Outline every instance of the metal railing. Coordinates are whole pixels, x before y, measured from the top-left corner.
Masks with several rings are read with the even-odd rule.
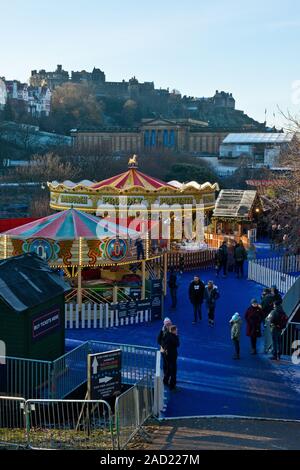
[[[18,447],[37,449],[101,449],[105,450],[114,449],[113,418],[111,408],[107,402],[100,400],[96,401],[86,400],[26,400],[22,398],[0,397],[0,446],[7,448]]]
[[[146,376],[131,388],[117,398],[115,408],[115,425],[117,436],[118,449],[124,449],[130,441],[138,432],[142,431],[142,426],[153,413],[153,389],[151,385],[151,380]]]
[[[28,400],[26,405],[28,428],[28,446],[32,449],[71,449],[75,450],[102,449],[114,449],[113,425],[111,408],[107,402],[100,400]]]
[[[156,362],[156,349],[152,348],[115,343],[102,342],[96,341],[88,341],[82,343],[77,347],[53,362],[51,378],[51,394],[46,398],[52,398],[61,399],[65,397],[82,385],[87,381],[87,355],[90,354],[118,349],[122,349],[122,382],[126,384],[133,384],[145,376],[150,376],[154,382]]]
[[[161,413],[162,412],[163,412],[167,404],[165,401],[165,397],[163,379],[161,352],[157,350],[156,357],[156,370],[154,384],[154,395],[153,412],[154,416],[159,417]]]
[[[116,343],[93,341],[89,342],[92,353],[102,352],[117,349],[121,349],[122,353],[122,382],[128,384],[134,384],[143,378],[147,376],[153,385],[156,369],[156,356],[157,350],[156,348]]]
[[[291,356],[294,352],[293,343],[300,340],[300,324],[298,324],[288,323],[287,327],[286,328],[282,333],[282,354]]]
[[[80,345],[59,358],[53,361],[52,374],[52,379],[51,383],[52,385],[50,397],[59,399],[63,398],[71,393],[87,381],[87,356],[91,351],[89,342],[85,342]]]
[[[151,376],[154,381],[155,374],[156,354],[156,348],[145,347],[125,344],[92,341],[88,341],[82,343],[72,350],[52,362],[34,360],[19,358],[5,357],[5,364],[1,365],[0,382],[0,394],[7,396],[20,396],[26,399],[63,399],[87,381],[87,354],[92,353],[102,352],[116,349],[122,349],[122,377],[123,383],[129,384],[133,384],[145,376]]]
[[[3,359],[3,365],[1,366],[0,383],[0,393],[9,396],[20,396],[26,398],[48,398],[51,385],[51,371],[52,363],[49,361],[35,360],[24,358],[19,358],[7,356],[0,359]]]
[[[7,397],[0,397],[0,446],[11,447],[27,447],[26,417],[26,402],[24,398]]]

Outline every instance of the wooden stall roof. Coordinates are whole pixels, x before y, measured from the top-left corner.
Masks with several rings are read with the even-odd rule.
[[[217,199],[215,208],[213,213],[213,217],[218,218],[240,218],[241,220],[248,219],[251,215],[251,211],[256,201],[258,196],[257,191],[253,190],[222,190],[221,191]]]

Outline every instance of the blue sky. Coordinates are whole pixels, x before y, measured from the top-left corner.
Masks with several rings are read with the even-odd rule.
[[[212,96],[216,89],[232,92],[237,102],[237,108],[242,109],[254,118],[264,121],[265,107],[268,111],[268,124],[276,123],[281,125],[283,120],[276,107],[297,114],[300,105],[292,102],[292,84],[300,78],[300,2],[296,0],[184,0],[113,0],[53,0],[49,3],[38,0],[12,0],[1,4],[0,52],[0,76],[28,80],[31,69],[42,69],[53,70],[59,62],[67,70],[90,70],[95,65],[105,71],[108,81],[126,79],[134,75],[141,81],[154,80],[156,87],[176,88],[183,94],[198,96]]]

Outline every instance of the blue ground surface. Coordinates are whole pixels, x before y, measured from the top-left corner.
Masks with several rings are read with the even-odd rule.
[[[178,306],[175,312],[171,310],[169,295],[166,300],[165,316],[169,316],[178,326],[181,344],[178,362],[178,378],[179,392],[169,392],[168,406],[165,412],[166,417],[212,415],[228,415],[251,416],[271,418],[300,419],[300,366],[293,366],[288,358],[274,365],[262,352],[256,356],[250,356],[250,343],[245,334],[245,321],[243,325],[243,331],[241,343],[241,361],[233,361],[233,348],[231,343],[229,321],[233,313],[237,311],[243,316],[252,297],[260,298],[262,287],[251,281],[236,279],[232,273],[225,279],[216,277],[213,271],[198,271],[204,282],[213,279],[218,286],[221,294],[216,311],[216,324],[214,328],[209,328],[205,308],[202,322],[192,326],[193,316],[187,293],[189,283],[195,272],[185,273],[181,278],[178,293]],[[156,338],[162,323],[157,322],[150,324],[123,327],[106,330],[67,330],[67,338],[83,340],[91,339],[149,346],[156,346]],[[265,245],[261,249],[266,250]]]

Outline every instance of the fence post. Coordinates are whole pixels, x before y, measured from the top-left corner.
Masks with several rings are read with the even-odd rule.
[[[156,367],[154,383],[154,391],[153,410],[153,415],[159,417],[160,413],[160,412],[163,408],[164,394],[164,388],[161,375],[161,355],[160,351],[156,351]]]

